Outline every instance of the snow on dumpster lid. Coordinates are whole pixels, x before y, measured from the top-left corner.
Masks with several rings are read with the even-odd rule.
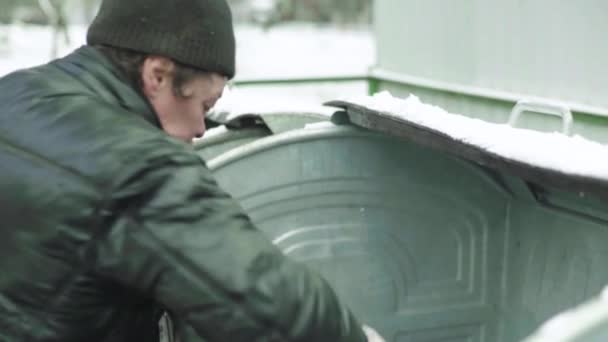
[[[555,175],[570,176],[581,179],[586,183],[599,182],[605,185],[608,195],[608,146],[577,136],[568,136],[558,132],[550,133],[512,127],[507,124],[498,124],[450,113],[439,107],[423,103],[416,96],[412,95],[405,99],[397,98],[385,91],[372,96],[355,97],[327,103],[329,105],[348,109],[358,107],[367,111],[369,115],[387,118],[392,120],[394,126],[401,124],[415,126],[416,130],[431,132],[437,137],[449,139],[449,143],[462,145],[470,151],[472,147],[486,155],[476,159],[486,165],[488,154],[503,161],[528,166],[536,170],[551,170]],[[383,130],[389,133],[393,130],[385,124]],[[364,127],[374,129],[375,124],[363,124]],[[480,156],[479,152],[461,154]],[[428,136],[422,140],[429,141]]]

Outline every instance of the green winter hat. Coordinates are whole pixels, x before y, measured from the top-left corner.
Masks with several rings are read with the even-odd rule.
[[[99,12],[87,31],[87,44],[92,45],[104,45],[164,56],[186,65],[211,72],[217,72],[229,78],[235,77],[235,40],[230,9],[225,0],[103,0]]]

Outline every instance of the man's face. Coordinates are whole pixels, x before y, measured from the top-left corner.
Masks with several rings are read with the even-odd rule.
[[[216,73],[203,74],[195,77],[181,87],[181,94],[177,95],[173,88],[173,69],[175,65],[169,60],[162,57],[149,57],[144,64],[142,72],[144,91],[157,114],[163,130],[169,135],[189,143],[195,138],[203,136],[205,129],[204,119],[208,110],[213,107],[221,96],[226,83],[226,78]]]

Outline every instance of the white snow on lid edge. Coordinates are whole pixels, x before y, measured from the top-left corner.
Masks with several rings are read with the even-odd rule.
[[[350,97],[342,100],[397,118],[405,120],[446,134],[458,141],[471,145],[477,146],[491,153],[516,161],[543,168],[557,171],[568,174],[608,180],[608,146],[589,140],[577,135],[569,136],[556,132],[550,133],[512,127],[506,124],[496,124],[458,114],[449,113],[440,107],[422,103],[419,98],[411,94],[405,99],[394,97],[386,90],[371,96]]]

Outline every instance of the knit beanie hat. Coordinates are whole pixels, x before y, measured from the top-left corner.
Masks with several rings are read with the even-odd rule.
[[[87,43],[91,45],[98,44],[127,49],[144,53],[164,56],[186,65],[207,71],[219,73],[229,78],[235,77],[235,40],[230,9],[225,0],[103,0],[99,12],[87,31]]]

